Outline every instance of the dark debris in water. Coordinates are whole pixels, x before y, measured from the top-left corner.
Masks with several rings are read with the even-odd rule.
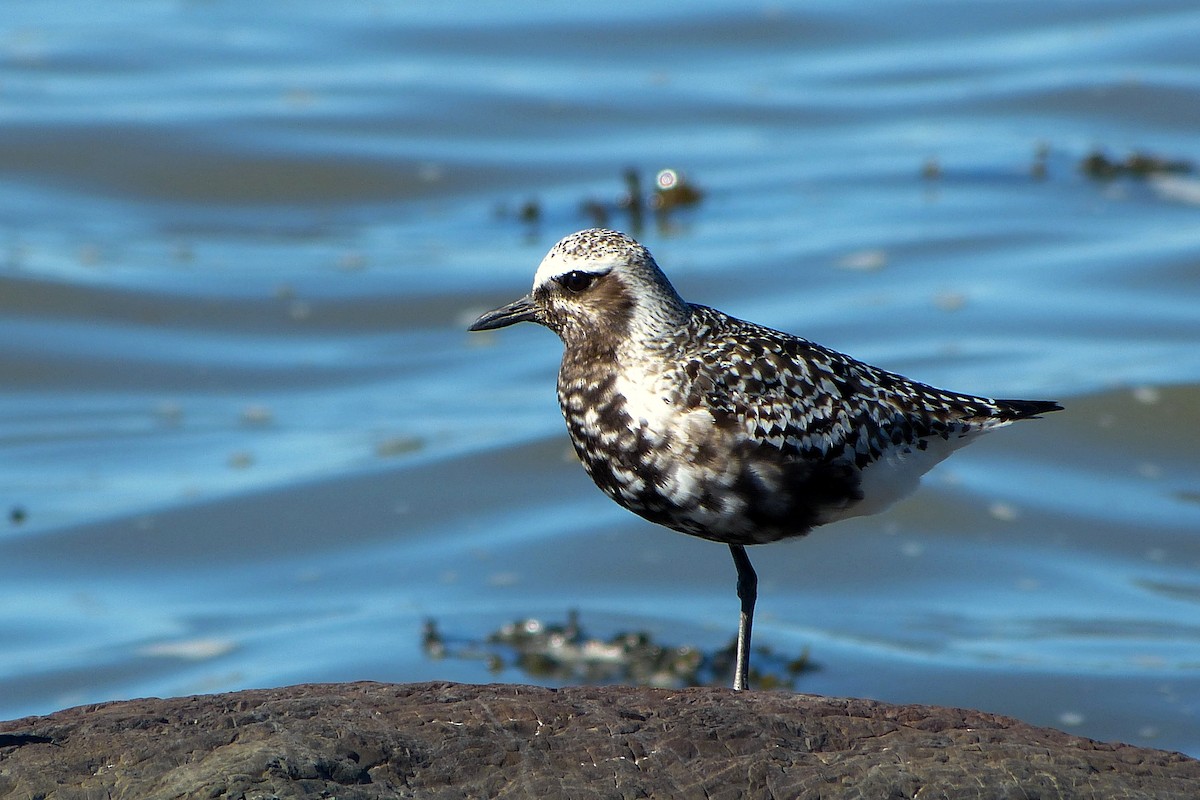
[[[1141,151],[1133,151],[1122,159],[1112,158],[1100,147],[1077,159],[1072,155],[1071,160],[1082,174],[1099,182],[1123,178],[1144,179],[1160,175],[1172,175],[1191,174],[1196,172],[1196,165],[1188,160],[1168,158]],[[1027,176],[1037,181],[1049,179],[1053,153],[1051,146],[1046,142],[1038,142],[1034,148],[1032,157],[1026,169]],[[919,174],[923,181],[934,183],[948,176],[948,170],[937,156],[930,156],[921,163]]]
[[[657,171],[653,184],[648,191],[643,189],[641,174],[635,169],[627,168],[622,175],[625,190],[611,203],[589,197],[580,203],[581,212],[596,227],[612,227],[611,219],[615,217],[627,220],[629,229],[637,233],[643,230],[647,213],[652,214],[659,229],[669,228],[671,215],[678,210],[698,205],[703,200],[704,192],[681,172],[668,168]]]
[[[1086,176],[1099,180],[1109,180],[1123,177],[1142,179],[1155,175],[1170,174],[1189,174],[1195,171],[1195,165],[1186,160],[1172,159],[1137,151],[1132,152],[1122,160],[1115,160],[1099,149],[1091,152],[1080,161],[1080,169]]]
[[[578,202],[578,213],[591,225],[597,227],[618,227],[639,235],[644,229],[647,218],[651,216],[660,230],[668,229],[673,215],[680,210],[698,205],[704,197],[704,191],[683,173],[674,169],[666,168],[656,171],[652,185],[648,189],[644,187],[641,173],[637,169],[628,168],[620,175],[624,189],[610,199],[584,198]],[[526,226],[536,226],[547,214],[537,197],[524,200],[513,212],[506,206],[499,206],[496,213],[500,218],[509,217]]]
[[[423,647],[428,657],[484,661],[493,673],[515,666],[532,679],[590,685],[620,684],[672,688],[731,684],[734,667],[736,639],[723,648],[707,652],[693,645],[657,642],[647,631],[621,632],[606,640],[587,635],[580,625],[577,612],[570,611],[565,624],[548,623],[532,617],[504,625],[482,641],[452,641],[442,635],[433,619],[427,620],[423,632]],[[806,651],[791,657],[762,646],[754,648],[750,684],[757,689],[794,688],[799,675],[816,669]]]
[[[704,197],[704,192],[684,174],[674,169],[660,169],[655,175],[654,182],[649,191],[643,190],[641,174],[635,169],[629,168],[622,175],[625,191],[619,195],[614,204],[591,198],[586,199],[580,203],[581,210],[593,225],[599,227],[611,227],[610,218],[615,217],[625,217],[631,230],[637,234],[643,229],[647,213],[652,213],[659,230],[669,228],[671,215],[678,210],[698,205]]]

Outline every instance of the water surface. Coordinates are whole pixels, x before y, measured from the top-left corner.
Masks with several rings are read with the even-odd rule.
[[[582,202],[614,203],[626,170],[679,169],[704,190],[703,202],[637,230],[684,296],[812,339],[929,383],[982,394],[1059,399],[1068,411],[1000,432],[938,467],[921,492],[881,517],[848,521],[753,553],[761,578],[756,640],[784,653],[807,649],[820,669],[801,678],[801,691],[977,707],[1084,734],[1200,753],[1200,177],[1188,172],[1096,180],[1077,168],[1097,148],[1118,161],[1135,151],[1195,162],[1200,110],[1199,13],[1190,2],[1056,4],[778,3],[751,8],[719,0],[673,10],[633,3],[481,4],[468,13],[440,4],[237,3],[219,1],[80,6],[59,1],[13,4],[0,35],[0,502],[8,520],[0,534],[0,717],[46,713],[74,703],[313,681],[536,680],[512,668],[493,676],[481,661],[427,659],[419,646],[424,619],[465,640],[527,615],[560,620],[577,607],[592,634],[644,629],[666,641],[721,647],[737,622],[728,550],[643,523],[598,494],[571,456],[552,391],[560,348],[551,333],[526,326],[484,336],[464,332],[475,313],[525,293],[540,256],[560,236],[591,224]],[[613,208],[608,223],[628,230],[633,222]]]

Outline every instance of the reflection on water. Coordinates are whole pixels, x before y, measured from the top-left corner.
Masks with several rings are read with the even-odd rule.
[[[478,642],[503,623],[578,608],[598,642],[630,630],[714,652],[737,623],[727,550],[643,524],[599,495],[570,455],[553,393],[559,343],[540,329],[470,338],[464,329],[477,313],[524,290],[545,248],[570,231],[598,223],[637,228],[685,298],[799,334],[926,382],[980,394],[1058,398],[1068,411],[980,443],[935,471],[919,494],[880,518],[850,521],[762,551],[756,640],[780,653],[810,652],[823,669],[797,675],[798,690],[979,707],[1078,732],[1199,753],[1200,468],[1200,248],[1195,131],[1200,122],[1192,4],[963,6],[778,4],[758,10],[714,0],[682,12],[630,3],[493,6],[469,18],[441,3],[341,8],[318,3],[106,5],[17,4],[0,35],[0,562],[0,717],[95,700],[325,680],[494,680],[483,661],[426,658],[420,645],[424,620]],[[673,169],[675,197],[654,189],[661,171]],[[499,679],[554,681],[505,666]],[[654,198],[685,202],[656,217]]]

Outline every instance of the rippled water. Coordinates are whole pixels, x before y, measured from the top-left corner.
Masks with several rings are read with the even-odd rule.
[[[364,4],[181,2],[77,5],[59,0],[6,7],[0,52],[0,501],[8,519],[0,536],[0,718],[108,699],[326,680],[532,680],[513,668],[494,677],[480,661],[429,661],[420,650],[421,621],[434,616],[445,633],[476,638],[514,618],[579,612],[595,635],[642,628],[667,641],[720,647],[737,621],[727,549],[652,527],[608,502],[572,461],[553,395],[559,343],[532,326],[472,337],[463,330],[477,312],[525,293],[539,257],[558,237],[592,223],[580,204],[615,199],[625,170],[680,169],[705,191],[703,202],[638,231],[685,297],[812,338],[903,374],[966,392],[1059,399],[1068,411],[998,433],[937,469],[919,494],[879,517],[850,521],[753,553],[762,580],[755,640],[783,652],[808,649],[821,670],[802,677],[800,690],[977,707],[1084,734],[1200,753],[1200,177],[1189,172],[1095,180],[1077,168],[1092,150],[1200,161],[1200,13],[1192,2],[773,4],[752,8],[716,0],[673,11],[642,3],[571,4]]]

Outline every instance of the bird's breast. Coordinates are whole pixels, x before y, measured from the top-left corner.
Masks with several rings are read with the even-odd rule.
[[[684,532],[724,541],[734,540],[752,543],[781,536],[777,531],[755,530],[746,514],[746,501],[738,487],[744,466],[730,457],[735,444],[727,440],[731,433],[717,425],[711,411],[702,407],[689,407],[680,403],[681,393],[666,377],[649,375],[634,379],[614,371],[611,375],[586,377],[560,373],[559,398],[575,450],[595,484],[621,505],[650,520]]]

